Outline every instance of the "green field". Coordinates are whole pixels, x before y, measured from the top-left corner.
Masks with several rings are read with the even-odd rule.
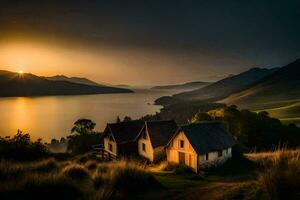
[[[300,101],[296,101],[298,102],[293,102],[287,105],[285,104],[288,102],[282,103],[283,107],[279,104],[277,104],[278,107],[273,107],[273,108],[257,110],[257,111],[261,111],[263,110],[267,111],[270,115],[271,116],[280,119],[283,123],[287,124],[292,123],[296,123],[294,124],[300,125]],[[276,104],[275,105],[272,106],[276,106]]]

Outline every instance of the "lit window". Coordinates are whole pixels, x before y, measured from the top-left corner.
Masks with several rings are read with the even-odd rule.
[[[142,145],[142,150],[146,152],[146,146],[143,142]]]
[[[180,140],[179,142],[179,146],[180,148],[184,148],[184,140]]]

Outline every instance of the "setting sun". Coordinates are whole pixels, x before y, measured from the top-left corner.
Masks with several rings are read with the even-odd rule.
[[[23,74],[23,71],[21,70],[18,71],[19,74]]]

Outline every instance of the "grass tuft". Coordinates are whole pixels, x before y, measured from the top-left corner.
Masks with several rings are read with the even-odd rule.
[[[76,164],[71,164],[62,169],[62,174],[68,178],[78,181],[82,181],[90,179],[90,175],[88,170],[84,167],[82,165]]]
[[[265,160],[261,162],[265,167],[266,170],[259,174],[258,182],[259,186],[267,195],[269,199],[279,200],[284,199],[300,199],[300,151],[277,150],[272,156]]]
[[[91,161],[87,161],[85,164],[86,168],[89,170],[95,170],[97,167],[97,162],[93,160],[89,160]]]

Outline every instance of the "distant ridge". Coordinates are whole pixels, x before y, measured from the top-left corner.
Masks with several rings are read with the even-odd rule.
[[[193,90],[202,88],[212,83],[208,82],[196,81],[194,82],[189,82],[182,84],[167,85],[157,86],[152,87],[152,89],[159,89],[163,90],[170,89],[178,89]]]
[[[214,101],[219,100],[244,89],[255,83],[265,77],[275,72],[278,68],[267,69],[265,68],[253,68],[237,75],[233,75],[211,84],[205,87],[193,91],[180,93],[173,96],[173,97],[184,100],[203,101]]]
[[[90,80],[86,78],[78,77],[69,77],[62,75],[55,75],[57,76],[47,77],[43,77],[45,78],[52,81],[66,81],[74,83],[89,85],[96,86],[104,86],[104,84],[99,84],[96,82]]]
[[[101,85],[97,86],[95,85],[81,84],[68,81],[59,81],[49,80],[45,77],[41,77],[28,73],[21,74],[7,71],[0,71],[0,97],[21,96],[37,96],[60,95],[73,95],[96,94],[119,93],[129,93],[133,92],[132,90],[121,88],[105,86]]]

